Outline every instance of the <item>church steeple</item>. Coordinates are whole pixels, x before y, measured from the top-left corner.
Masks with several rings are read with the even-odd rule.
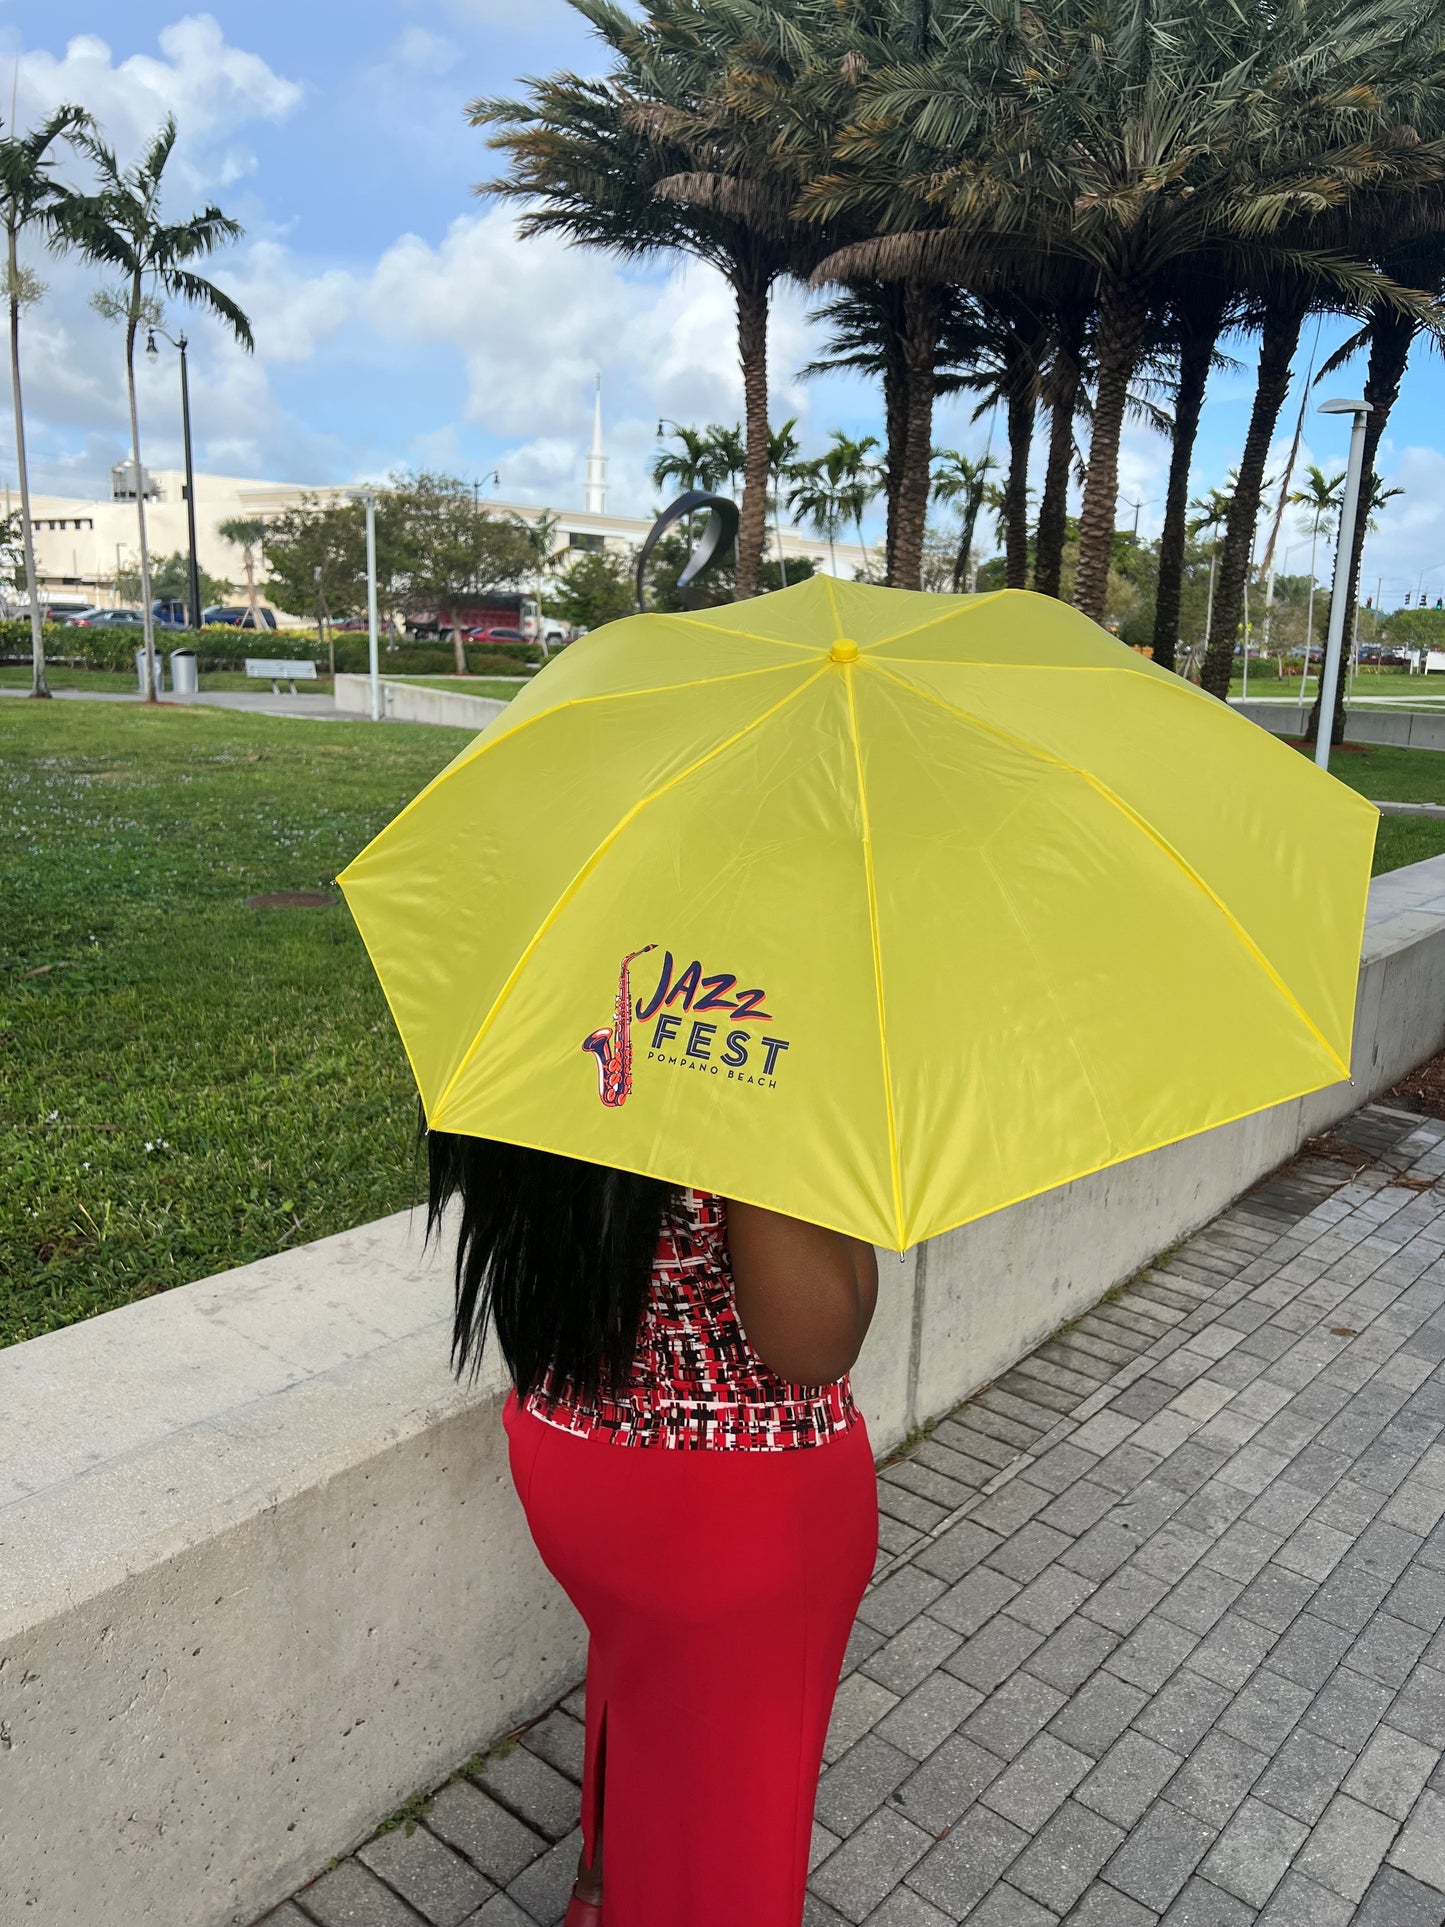
[[[604,450],[601,387],[601,375],[597,375],[592,445],[586,462],[585,509],[590,514],[605,515],[607,511],[607,472],[608,458]]]

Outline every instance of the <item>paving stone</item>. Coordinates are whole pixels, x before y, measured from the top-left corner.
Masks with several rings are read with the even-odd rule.
[[[1170,1905],[1212,1843],[1216,1831],[1163,1799],[1152,1807],[1104,1867],[1105,1879],[1131,1897],[1162,1912]]]
[[[1133,1721],[1135,1729],[1183,1756],[1187,1756],[1213,1727],[1232,1698],[1228,1690],[1194,1672],[1186,1665],[1153,1699]]]
[[[989,1892],[1027,1844],[1029,1837],[1022,1829],[976,1804],[907,1876],[907,1884],[955,1920],[960,1920]]]
[[[1066,1927],[1152,1927],[1160,1918],[1156,1911],[1144,1907],[1104,1882],[1095,1882],[1067,1916]]]
[[[1094,1765],[1092,1758],[1044,1732],[1031,1741],[1004,1774],[992,1782],[982,1797],[984,1805],[1032,1833],[1040,1829]]]
[[[546,1842],[469,1781],[456,1781],[439,1790],[427,1812],[427,1828],[458,1849],[498,1886],[505,1886],[546,1849]]]
[[[288,1900],[255,1923],[255,1927],[310,1927],[306,1918],[292,1901]]]
[[[1421,1794],[1409,1818],[1389,1852],[1390,1864],[1445,1895],[1445,1796],[1427,1790]]]
[[[934,1602],[928,1617],[966,1637],[971,1637],[1018,1594],[1021,1588],[1017,1582],[981,1564],[965,1574]]]
[[[982,1482],[962,1481],[910,1458],[890,1466],[879,1477],[890,1484],[915,1493],[952,1511],[976,1494]]]
[[[850,1631],[841,1672],[844,1677],[859,1669],[863,1663],[885,1643],[883,1635],[860,1620],[856,1620]],[[880,1547],[879,1560],[884,1558]]]
[[[851,1834],[916,1770],[916,1759],[872,1732],[864,1735],[835,1763],[827,1767],[820,1779],[815,1811],[822,1824],[841,1837]]]
[[[494,1893],[493,1885],[459,1855],[419,1825],[409,1832],[400,1826],[360,1847],[356,1858],[398,1892],[435,1927],[455,1927]]]
[[[1101,1672],[1073,1695],[1049,1724],[1048,1730],[1061,1740],[1097,1759],[1104,1755],[1147,1701],[1147,1695],[1141,1690],[1109,1673]]]
[[[1201,1642],[1189,1659],[1191,1668],[1230,1689],[1237,1691],[1264,1660],[1279,1637],[1274,1631],[1247,1619],[1232,1608]]]
[[[1353,1915],[1353,1927],[1441,1927],[1445,1920],[1445,1894],[1434,1887],[1424,1885],[1394,1868],[1385,1866],[1378,1872],[1360,1907]]]
[[[1184,1663],[1199,1642],[1200,1636],[1156,1614],[1145,1619],[1105,1663],[1108,1671],[1147,1691],[1155,1691]]]
[[[988,1556],[987,1565],[1025,1586],[1072,1544],[1068,1536],[1034,1518],[1010,1536]]]
[[[546,1761],[559,1772],[579,1786],[583,1775],[585,1748],[585,1724],[556,1708],[521,1735],[521,1744]]]
[[[966,1722],[964,1729],[968,1736],[1001,1759],[1012,1760],[1058,1711],[1064,1702],[1064,1695],[1026,1674],[1019,1674],[999,1687]]]
[[[897,1812],[885,1807],[863,1824],[813,1875],[811,1885],[815,1894],[850,1922],[862,1922],[935,1845],[930,1835]]]
[[[1418,1626],[1396,1618],[1382,1610],[1369,1623],[1350,1649],[1345,1663],[1352,1669],[1387,1685],[1398,1687],[1403,1684],[1428,1644],[1430,1635]]]
[[[1268,1760],[1265,1755],[1230,1734],[1216,1731],[1207,1735],[1185,1762],[1166,1791],[1171,1803],[1217,1829],[1224,1826],[1263,1772]]]
[[[1297,1869],[1344,1899],[1358,1903],[1371,1882],[1397,1831],[1397,1822],[1345,1795],[1338,1793],[1316,1825],[1297,1858]]]
[[[1022,1662],[1043,1643],[1043,1635],[1002,1613],[997,1615],[944,1664],[947,1672],[987,1693],[1015,1673]]]
[[[419,1917],[356,1859],[348,1859],[306,1888],[298,1897],[307,1914],[322,1927],[418,1927]]]
[[[1264,1664],[1240,1691],[1220,1722],[1221,1730],[1243,1740],[1263,1754],[1273,1754],[1295,1728],[1310,1705],[1312,1696],[1310,1691]]]
[[[507,1895],[543,1927],[552,1927],[561,1921],[573,1888],[582,1843],[580,1830],[575,1830],[552,1846],[510,1884]]]
[[[1085,1533],[1120,1503],[1117,1493],[1088,1479],[1082,1479],[1057,1497],[1038,1517],[1044,1523],[1073,1537]]]
[[[1442,1757],[1440,1751],[1384,1724],[1376,1732],[1343,1783],[1343,1790],[1363,1803],[1402,1822],[1407,1819],[1414,1804]]]
[[[1077,1790],[1076,1797],[1081,1804],[1123,1828],[1133,1827],[1183,1763],[1178,1754],[1137,1732],[1124,1733]]]
[[[489,1754],[469,1777],[509,1809],[529,1827],[555,1841],[570,1832],[578,1824],[579,1796],[577,1787],[537,1755],[515,1745],[509,1751]]]
[[[814,1820],[811,1831],[808,1866],[810,1874],[841,1842],[840,1836],[835,1834]]]
[[[879,1737],[919,1761],[927,1757],[962,1724],[966,1717],[983,1703],[984,1694],[975,1687],[942,1671],[931,1674],[879,1721],[876,1730]]]
[[[1056,1915],[1023,1895],[1005,1881],[994,1889],[969,1916],[970,1927],[1052,1927],[1057,1919]]]
[[[1309,1731],[1297,1731],[1287,1740],[1253,1788],[1258,1797],[1283,1812],[1311,1826],[1320,1817],[1351,1768],[1355,1756],[1349,1751]]]
[[[1149,1614],[1169,1590],[1167,1583],[1137,1570],[1125,1570],[1104,1583],[1085,1603],[1081,1610],[1086,1617],[1125,1637]]]
[[[1049,1564],[1009,1604],[1009,1615],[1046,1636],[1054,1632],[1071,1617],[1095,1589],[1095,1581],[1056,1564]]]
[[[1349,1927],[1355,1915],[1351,1904],[1297,1872],[1291,1871],[1286,1876],[1266,1909],[1258,1917],[1258,1927]]]
[[[1201,1863],[1201,1875],[1252,1908],[1263,1907],[1288,1870],[1293,1856],[1309,1834],[1308,1825],[1291,1819],[1256,1799],[1246,1798]]]
[[[934,1601],[945,1589],[945,1582],[940,1578],[910,1565],[901,1568],[879,1584],[869,1589],[859,1610],[859,1619],[887,1637],[897,1632]]]
[[[864,1675],[899,1695],[904,1695],[940,1666],[962,1644],[962,1635],[923,1612],[862,1661],[860,1668]]]
[[[1304,1612],[1284,1634],[1271,1650],[1269,1662],[1271,1669],[1313,1690],[1318,1690],[1331,1675],[1348,1650],[1352,1640],[1352,1634]]]
[[[1445,1620],[1445,1591],[1436,1575],[1424,1566],[1416,1564],[1407,1569],[1386,1598],[1384,1609],[1395,1617],[1416,1625],[1433,1635]]]
[[[1071,1692],[1092,1674],[1120,1643],[1118,1636],[1075,1616],[1024,1661],[1024,1669],[1064,1692]]]
[[[872,1914],[867,1917],[866,1927],[953,1927],[952,1921],[919,1895],[906,1887],[899,1887],[892,1892]]]
[[[979,1525],[972,1519],[963,1519],[926,1543],[914,1557],[914,1563],[924,1571],[951,1583],[962,1578],[1002,1542],[1000,1535]]]
[[[973,1422],[976,1407],[970,1404],[951,1417],[943,1420],[935,1430],[929,1443],[953,1450],[970,1459],[988,1465],[992,1471],[1000,1470],[1012,1463],[1032,1443],[1032,1434],[1019,1429],[1018,1438],[1014,1441],[1001,1437]]]
[[[1231,1608],[1245,1588],[1242,1582],[1208,1570],[1195,1569],[1184,1576],[1172,1589],[1156,1610],[1160,1616],[1200,1636],[1209,1633]]]
[[[1312,1599],[1317,1589],[1316,1582],[1270,1562],[1249,1583],[1237,1601],[1237,1609],[1242,1615],[1282,1634]]]
[[[1426,1744],[1445,1749],[1445,1674],[1422,1662],[1413,1671],[1390,1708],[1389,1720],[1392,1726]]]
[[[1005,1770],[1005,1762],[963,1735],[955,1735],[943,1743],[902,1785],[894,1799],[897,1809],[936,1837],[955,1822],[987,1786]]]
[[[1194,1875],[1164,1916],[1165,1927],[1251,1927],[1256,1918],[1255,1910],[1208,1879]]]
[[[1066,1913],[1088,1889],[1106,1860],[1116,1851],[1126,1837],[1122,1829],[1070,1800],[1059,1809],[1009,1869],[1010,1882],[1034,1899],[1060,1913]]]
[[[860,1673],[856,1673],[841,1681],[834,1703],[823,1754],[825,1762],[830,1764],[837,1759],[899,1703],[899,1696]]]

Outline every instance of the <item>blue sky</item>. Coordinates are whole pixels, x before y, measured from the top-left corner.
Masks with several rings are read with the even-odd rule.
[[[736,420],[741,404],[726,289],[697,266],[640,271],[549,243],[517,241],[511,214],[471,195],[494,159],[461,111],[474,94],[508,92],[521,74],[594,64],[591,37],[565,0],[250,0],[194,12],[149,0],[0,0],[0,83],[9,64],[21,123],[60,99],[78,99],[95,113],[124,158],[169,109],[182,129],[169,205],[178,214],[213,197],[245,223],[246,238],[212,267],[253,316],[258,353],[248,360],[206,323],[191,323],[198,461],[212,471],[316,483],[348,481],[403,465],[437,465],[472,478],[499,472],[503,496],[558,505],[578,502],[594,375],[603,375],[615,506],[645,513],[654,494],[644,475],[660,413],[685,421]],[[75,262],[45,262],[46,300],[28,317],[26,358],[35,486],[55,492],[89,492],[126,449],[119,337],[87,305],[94,279]],[[1445,465],[1440,424],[1445,381],[1439,360],[1419,350],[1394,417],[1382,466],[1408,493],[1389,509],[1367,555],[1367,575],[1383,574],[1387,602],[1420,580],[1445,593]],[[818,349],[801,293],[781,297],[773,328],[775,417],[798,413],[806,446],[820,446],[831,427],[882,433],[877,395],[851,378],[799,384],[794,371]],[[1252,389],[1248,368],[1212,383],[1195,467],[1196,490],[1221,482],[1242,441]],[[1123,495],[1142,502],[1140,529],[1158,528],[1168,449],[1147,429],[1131,428],[1122,456]],[[164,362],[143,377],[146,457],[159,467],[179,462],[174,369]],[[1306,427],[1305,458],[1342,467],[1347,425],[1314,417]],[[979,449],[987,431],[947,406],[936,424],[939,444]],[[1330,392],[1358,390],[1359,370],[1335,379]],[[1320,356],[1340,338],[1344,324],[1324,325]],[[1298,385],[1281,425],[1287,439],[1300,401]],[[1303,569],[1308,548],[1299,546],[1287,566]]]

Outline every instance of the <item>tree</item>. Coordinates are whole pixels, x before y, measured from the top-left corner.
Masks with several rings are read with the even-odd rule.
[[[668,439],[676,445],[663,448],[655,458],[648,473],[655,487],[664,488],[674,484],[681,492],[696,490],[713,491],[722,478],[718,468],[718,453],[708,432],[674,424]]]
[[[491,515],[476,499],[470,486],[460,478],[427,472],[393,477],[389,494],[401,526],[402,602],[408,614],[447,619],[451,630],[458,675],[468,674],[461,625],[461,607],[502,588],[513,588],[525,581],[537,561],[538,537],[534,526]]]
[[[43,699],[51,695],[46,675],[42,611],[39,599],[33,539],[20,358],[20,318],[23,309],[39,300],[45,290],[33,271],[21,264],[18,251],[22,237],[35,230],[53,244],[63,234],[58,220],[67,193],[51,172],[49,154],[59,140],[72,139],[89,124],[89,117],[77,106],[62,106],[26,136],[11,132],[0,139],[0,214],[3,218],[7,242],[6,279],[9,313],[9,343],[24,582],[29,606],[32,643],[32,695]]]
[[[262,545],[268,571],[267,592],[282,607],[295,612],[316,610],[318,616],[353,617],[363,613],[366,603],[364,507],[358,500],[324,503],[319,497],[307,496],[299,505],[268,518]],[[386,515],[384,499],[377,500],[378,577],[384,584],[393,572],[388,539],[394,519]]]
[[[234,517],[221,521],[217,527],[217,532],[222,539],[243,549],[243,563],[248,601],[252,614],[254,627],[257,605],[257,590],[255,570],[256,553],[264,541],[266,530],[265,519],[257,517]]]
[[[154,600],[187,602],[190,594],[188,557],[178,551],[167,556],[152,559],[151,584]],[[198,573],[203,607],[225,602],[231,594],[232,584],[228,579],[213,577],[201,569]],[[116,575],[116,592],[121,604],[139,603],[143,597],[139,569],[122,568]]]
[[[563,574],[549,597],[550,611],[579,629],[594,630],[611,621],[621,619],[635,613],[636,603],[632,568],[628,558],[611,552],[587,552],[577,557]]]
[[[1306,648],[1312,647],[1314,642],[1314,610],[1317,575],[1316,561],[1318,539],[1321,533],[1333,531],[1342,500],[1346,474],[1342,471],[1328,479],[1318,465],[1310,465],[1306,471],[1305,486],[1288,494],[1288,503],[1304,508],[1311,539],[1310,563],[1306,626]]]
[[[790,510],[828,541],[833,575],[837,574],[836,541],[839,528],[849,520],[857,525],[862,543],[862,515],[882,484],[867,458],[877,441],[870,437],[859,442],[834,429],[830,446],[819,458],[796,465],[788,498]]]
[[[100,290],[93,303],[101,314],[124,323],[125,360],[136,498],[145,647],[146,701],[158,701],[153,612],[145,511],[145,494],[133,358],[138,330],[161,321],[165,300],[178,300],[210,310],[248,353],[254,346],[249,320],[237,303],[188,265],[241,236],[242,228],[212,204],[178,223],[164,223],[159,215],[163,176],[178,136],[174,117],[169,117],[134,166],[122,170],[111,150],[91,134],[79,136],[101,180],[99,192],[68,196],[59,214],[60,231],[96,266],[117,271],[123,277],[118,287]]]
[[[989,477],[999,466],[988,453],[975,460],[952,450],[939,450],[937,454],[932,494],[937,502],[959,502],[960,526],[958,545],[951,578],[952,592],[961,594],[968,589],[972,550],[978,515],[984,503]]]

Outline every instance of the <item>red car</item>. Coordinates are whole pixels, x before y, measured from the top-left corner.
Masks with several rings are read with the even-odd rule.
[[[476,643],[484,643],[488,642],[517,644],[526,640],[521,631],[514,627],[486,626],[463,631],[464,640]]]

